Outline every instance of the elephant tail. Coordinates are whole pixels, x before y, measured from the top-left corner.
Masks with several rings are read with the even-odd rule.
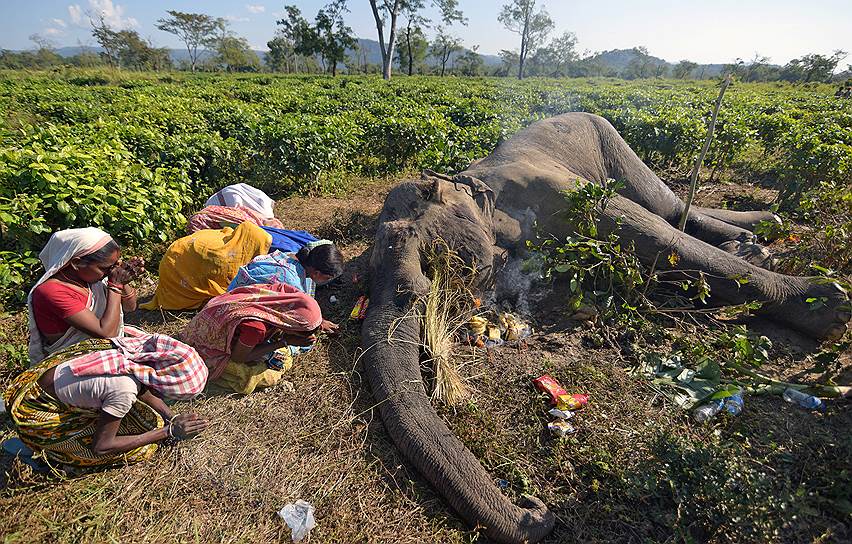
[[[521,507],[504,495],[477,459],[455,435],[438,415],[428,397],[420,371],[420,326],[417,319],[406,317],[406,303],[394,284],[392,289],[386,289],[383,296],[375,292],[362,331],[365,371],[386,429],[401,452],[461,516],[471,525],[480,529],[492,540],[502,543],[535,543],[546,537],[554,526],[555,517],[541,501],[528,496]]]

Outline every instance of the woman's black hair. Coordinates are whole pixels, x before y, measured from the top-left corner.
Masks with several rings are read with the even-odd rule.
[[[317,270],[323,274],[330,276],[334,279],[341,275],[343,271],[343,256],[334,244],[323,244],[310,249],[306,246],[300,249],[297,254],[297,258],[303,267],[310,267]]]
[[[118,245],[114,240],[111,240],[102,247],[96,251],[79,258],[82,265],[88,265],[105,262],[112,256],[112,254],[120,249]]]

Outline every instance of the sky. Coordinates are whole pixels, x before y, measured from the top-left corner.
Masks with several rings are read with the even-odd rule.
[[[751,59],[756,53],[769,57],[773,63],[783,64],[806,53],[830,54],[836,48],[852,53],[852,3],[848,0],[724,0],[702,1],[663,0],[614,0],[593,2],[568,0],[539,0],[555,22],[554,36],[570,30],[577,35],[579,51],[590,52],[644,46],[653,55],[672,62],[687,59],[701,63],[726,63],[738,58]],[[182,44],[173,36],[156,29],[156,20],[166,15],[166,10],[204,13],[228,19],[234,32],[246,38],[255,49],[266,50],[265,43],[272,38],[285,4],[295,4],[309,20],[328,0],[294,0],[279,2],[264,0],[234,1],[210,0],[0,0],[0,48],[19,50],[33,48],[29,35],[38,34],[51,40],[57,46],[94,45],[86,12],[103,13],[112,27],[134,29],[158,46],[181,48]],[[502,49],[517,49],[519,37],[505,29],[496,19],[502,5],[510,0],[459,0],[459,6],[469,20],[466,26],[456,24],[450,29],[468,48],[478,45],[480,53],[495,54]],[[377,32],[368,0],[350,0],[347,21],[358,37],[377,39]],[[851,53],[839,68],[852,64]],[[437,12],[431,8],[425,13],[436,18]]]

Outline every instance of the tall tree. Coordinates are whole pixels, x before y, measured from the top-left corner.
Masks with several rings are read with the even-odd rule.
[[[107,62],[111,68],[120,68],[120,61],[119,54],[122,44],[122,40],[116,31],[112,29],[106,21],[104,13],[89,14],[90,25],[92,26],[92,35],[104,51],[100,54]]]
[[[198,47],[204,47],[224,25],[224,19],[217,19],[205,14],[193,13],[186,13],[168,9],[169,18],[158,19],[156,26],[159,30],[173,34],[183,41],[186,47],[192,72],[196,71],[199,56],[205,50],[199,51]]]
[[[295,71],[295,51],[292,42],[282,35],[276,35],[273,39],[267,42],[267,46],[269,50],[264,56],[264,62],[271,71],[291,73],[291,71]]]
[[[436,58],[440,65],[440,75],[442,78],[445,74],[446,66],[450,58],[453,54],[462,50],[463,48],[460,40],[444,31],[443,27],[438,27],[436,36],[429,48],[430,54]]]
[[[354,37],[352,29],[344,23],[343,14],[349,12],[346,4],[347,0],[334,0],[318,12],[315,21],[315,27],[318,51],[327,65],[332,77],[336,75],[338,63],[344,61],[346,49],[353,47],[357,42]]]
[[[299,55],[313,56],[317,49],[318,37],[308,21],[301,15],[301,11],[296,6],[288,5],[285,9],[287,17],[277,21],[279,37],[284,40],[274,43],[268,43],[271,52],[273,45],[282,49],[275,51],[276,56],[283,54],[288,50],[292,50],[292,72],[299,72]]]
[[[781,74],[781,78],[788,81],[798,81],[807,83],[813,81],[827,82],[830,81],[834,71],[839,63],[846,57],[847,53],[841,50],[835,50],[831,56],[816,54],[808,54],[798,59],[791,60],[783,69]]]
[[[770,58],[765,56],[762,56],[756,52],[754,57],[746,67],[744,77],[743,79],[748,82],[758,81],[765,78],[767,70],[769,66]]]
[[[390,79],[396,41],[397,24],[400,13],[416,13],[425,7],[424,0],[369,0],[377,29],[382,59],[382,73],[384,79]],[[431,0],[431,5],[440,9],[442,22],[450,26],[454,22],[467,23],[458,7],[458,0]],[[386,24],[388,32],[386,39],[385,30]]]
[[[698,67],[697,63],[687,60],[681,60],[678,64],[674,66],[673,71],[673,76],[677,79],[685,79]]]
[[[484,66],[484,61],[482,57],[478,52],[479,46],[475,45],[470,49],[456,59],[457,69],[462,75],[469,76],[478,76],[482,74],[482,70]]]
[[[424,61],[428,53],[429,43],[422,29],[416,26],[404,28],[398,38],[398,43],[396,48],[400,70],[411,76],[417,67],[422,67]]]
[[[508,4],[504,5],[498,17],[499,21],[509,30],[520,35],[521,39],[518,68],[518,78],[522,79],[524,75],[524,69],[526,60],[530,54],[534,53],[547,37],[554,27],[554,23],[542,6],[537,13],[535,12],[536,0],[513,0]]]
[[[259,59],[245,38],[232,35],[228,35],[221,39],[216,46],[217,57],[216,58],[217,62],[228,72],[251,72],[258,71],[260,67]]]
[[[501,76],[509,76],[516,68],[519,62],[517,50],[500,50],[499,54],[498,54],[501,60],[501,67],[499,72]]]

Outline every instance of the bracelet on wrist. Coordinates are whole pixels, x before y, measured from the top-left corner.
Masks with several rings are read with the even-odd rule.
[[[122,290],[114,287],[107,287],[108,290],[114,293],[116,293],[120,295],[122,295]]]

